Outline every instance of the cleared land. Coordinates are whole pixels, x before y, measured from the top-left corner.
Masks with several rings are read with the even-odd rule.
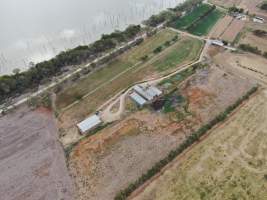
[[[245,53],[247,54],[241,54],[235,53],[235,54],[227,52],[222,52],[224,53],[220,53],[214,57],[214,61],[218,64],[225,67],[226,68],[231,68],[234,70],[238,70],[240,74],[256,80],[260,82],[261,83],[266,84],[267,82],[267,67],[266,69],[267,63],[267,59],[264,58],[260,56],[253,54]]]
[[[102,130],[97,134],[83,140],[73,149],[68,160],[70,172],[74,180],[77,189],[76,200],[105,199],[112,199],[119,190],[125,188],[130,183],[134,181],[150,168],[153,164],[167,155],[171,150],[182,142],[190,133],[225,109],[226,107],[234,102],[248,90],[252,85],[250,81],[237,77],[233,74],[229,74],[215,67],[199,69],[198,71],[181,83],[181,74],[173,77],[161,84],[160,87],[165,92],[176,88],[176,92],[168,96],[169,101],[163,111],[157,112],[150,109],[137,110],[128,112],[124,119]],[[181,117],[180,112],[185,105],[187,108],[187,114]],[[172,116],[176,116],[180,119],[178,120]],[[178,101],[182,98],[185,101]],[[171,107],[172,110],[166,110]]]
[[[222,14],[219,10],[215,9],[209,14],[194,25],[188,29],[189,32],[193,34],[201,36],[203,35],[207,35],[212,28],[222,16]]]
[[[243,28],[245,24],[245,21],[234,19],[230,25],[231,26],[228,26],[227,30],[222,34],[221,39],[227,41],[231,43],[234,42],[234,41]]]
[[[58,200],[63,199],[68,200],[72,200],[73,192],[72,182],[69,176],[65,161],[64,152],[61,145],[58,141],[57,129],[51,112],[41,109],[34,111],[30,111],[25,108],[20,108],[13,112],[8,114],[0,119],[0,175],[1,179],[0,186],[0,199],[7,200]]]
[[[227,15],[217,23],[213,30],[213,32],[211,37],[214,38],[220,38],[225,31],[228,27],[232,21],[233,19],[234,18],[228,15]]]
[[[211,6],[207,4],[201,4],[201,5],[195,8],[194,10],[187,14],[183,17],[177,20],[171,25],[173,28],[186,30],[189,26],[190,26],[197,20],[211,9]]]
[[[215,5],[216,5],[226,8],[228,8],[234,6],[234,5],[238,6],[242,1],[243,0],[209,0],[207,1]]]
[[[243,38],[241,39],[240,44],[250,44],[252,46],[256,47],[260,50],[264,52],[267,52],[267,37],[259,37],[255,35],[251,32],[247,32]]]
[[[120,91],[130,86],[134,83],[148,78],[159,77],[176,69],[180,66],[191,62],[198,58],[201,48],[202,50],[203,42],[189,37],[180,37],[179,41],[172,45],[153,57],[145,63],[135,66],[119,76],[114,75],[113,71],[113,77],[109,77],[111,74],[99,72],[96,76],[98,81],[102,79],[102,78],[109,82],[102,87],[95,89],[98,86],[92,88],[91,85],[94,85],[93,80],[97,80],[95,79],[91,80],[89,76],[85,86],[83,82],[80,86],[79,83],[73,88],[68,89],[67,93],[71,93],[80,88],[86,88],[91,89],[92,93],[87,97],[66,111],[61,115],[59,125],[63,133],[63,135],[68,137],[61,137],[64,144],[70,143],[78,137],[77,130],[74,124],[82,120],[91,113],[96,112],[96,109]],[[143,51],[143,46],[137,48],[133,51]],[[152,44],[155,46],[161,45],[165,41],[159,42],[157,40],[157,44]],[[167,34],[171,34],[168,40],[172,37],[174,33],[167,30]],[[129,57],[134,55],[127,53]],[[108,70],[109,66],[102,70]],[[64,100],[63,96],[58,97]],[[110,79],[106,79],[107,75]],[[144,51],[142,55],[145,55]]]
[[[267,169],[267,91],[265,90],[253,97],[236,113],[227,122],[211,132],[209,136],[180,158],[158,178],[151,183],[146,189],[135,198],[135,200],[157,200],[190,199],[199,200],[203,199],[207,200],[236,199],[250,199],[265,200],[267,195],[267,178],[266,180]]]

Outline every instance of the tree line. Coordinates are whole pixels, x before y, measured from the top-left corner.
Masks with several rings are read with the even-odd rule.
[[[188,0],[183,3],[173,8],[170,8],[164,11],[163,11],[156,15],[152,15],[149,19],[145,20],[143,23],[148,26],[155,27],[164,22],[169,23],[178,19],[181,17],[183,12],[188,12],[192,10],[193,8],[203,2],[201,1],[203,0]]]
[[[41,62],[33,66],[28,70],[23,72],[19,72],[19,70],[15,70],[13,75],[5,75],[0,77],[0,103],[3,103],[5,99],[22,94],[28,90],[33,89],[37,89],[39,85],[44,83],[50,80],[54,76],[60,75],[66,66],[78,65],[83,63],[87,61],[91,61],[106,51],[114,48],[120,44],[134,38],[141,30],[141,25],[130,25],[123,31],[116,31],[110,34],[104,34],[100,39],[93,43],[89,45],[79,46],[75,48],[64,51],[60,53],[55,57],[47,61]]]
[[[171,162],[178,156],[193,144],[198,141],[199,141],[202,136],[208,133],[208,131],[212,129],[214,126],[223,121],[241,104],[246,100],[254,93],[258,90],[258,86],[254,86],[256,87],[251,88],[245,95],[240,98],[233,104],[226,108],[224,112],[221,113],[212,120],[198,129],[197,131],[193,132],[190,136],[186,138],[184,142],[181,144],[175,149],[171,151],[170,152],[167,156],[158,162],[134,182],[128,185],[128,187],[118,192],[114,199],[117,200],[125,200],[139,187],[151,178],[160,172],[165,166]]]
[[[263,52],[255,46],[251,46],[250,44],[240,44],[239,47],[241,50],[256,54],[258,55],[262,55],[263,57],[267,58],[267,52]]]

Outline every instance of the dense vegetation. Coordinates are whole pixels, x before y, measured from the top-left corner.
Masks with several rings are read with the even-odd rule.
[[[263,10],[267,10],[267,2],[264,3],[259,7]]]
[[[244,9],[242,8],[238,8],[235,6],[233,6],[229,8],[228,11],[230,14],[235,13],[243,13],[244,11]]]
[[[219,10],[215,9],[213,9],[204,16],[202,16],[202,19],[201,19],[197,22],[191,26],[187,29],[189,32],[199,36],[203,35],[207,35],[211,29],[221,17],[222,15],[222,14]]]
[[[216,125],[226,119],[228,115],[242,103],[249,98],[252,94],[256,92],[258,88],[257,86],[256,86],[251,89],[242,97],[238,99],[235,103],[231,105],[223,112],[219,114],[219,115],[209,122],[190,135],[184,142],[175,149],[170,152],[166,157],[158,162],[144,174],[138,179],[133,183],[132,183],[125,189],[121,191],[116,195],[115,200],[123,200],[127,199],[127,197],[131,195],[131,193],[144,183],[162,170],[166,165],[172,161],[185,150],[189,147],[196,142],[204,135]]]
[[[187,29],[191,26],[192,26],[198,21],[208,14],[214,7],[211,6],[206,4],[201,4],[193,9],[184,16],[171,23],[170,22],[170,26],[174,27],[174,28],[186,30]]]
[[[15,71],[14,75],[7,75],[0,77],[0,103],[4,101],[7,98],[17,95],[21,94],[28,89],[36,88],[41,84],[45,82],[50,78],[56,75],[60,74],[65,66],[77,65],[82,63],[86,61],[92,60],[98,56],[102,53],[115,47],[120,43],[131,39],[135,37],[141,30],[141,25],[131,25],[123,31],[116,31],[110,34],[102,35],[102,38],[90,45],[83,46],[79,46],[73,49],[62,52],[54,58],[50,60],[39,63],[32,67],[28,70],[24,72]]]
[[[188,0],[174,8],[171,8],[160,13],[156,15],[152,15],[149,19],[144,21],[143,23],[146,25],[150,26],[155,27],[164,22],[171,22],[176,20],[176,19],[181,17],[182,13],[183,12],[187,12],[191,10],[192,8],[196,6],[202,2],[202,0]]]
[[[256,29],[258,30],[254,30],[253,33],[255,35],[259,37],[267,37],[267,32],[264,30]]]
[[[266,58],[267,58],[267,52],[262,52],[262,51],[257,48],[259,47],[254,46],[249,45],[251,44],[240,44],[239,47],[241,50],[245,51],[259,55],[261,55]]]

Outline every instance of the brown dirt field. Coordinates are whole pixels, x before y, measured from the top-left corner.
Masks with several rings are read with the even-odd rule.
[[[30,111],[26,108],[18,108],[17,110],[0,118],[0,199],[7,200],[73,200],[73,187],[72,182],[69,176],[65,161],[64,152],[58,140],[57,133],[57,129],[55,125],[54,119],[50,111],[43,109],[34,111]]]
[[[178,199],[199,200],[203,199],[208,200],[237,199],[250,199],[265,200],[267,195],[265,175],[267,171],[267,144],[266,146],[267,128],[267,90],[262,90],[252,97],[236,112],[224,123],[212,130],[209,135],[184,154],[176,159],[161,175],[157,177],[134,198],[136,200],[169,200]]]
[[[221,39],[222,39],[229,42],[233,42],[237,36],[243,28],[245,24],[245,21],[241,21],[241,20],[234,19],[230,25],[227,29],[223,34],[221,37]]]
[[[228,15],[227,15],[217,23],[214,28],[212,33],[211,38],[220,38],[220,37],[225,31],[232,21],[233,19],[234,18]]]
[[[240,4],[242,0],[207,0],[210,2],[216,5],[227,8],[231,7],[235,5],[239,5]]]
[[[221,53],[214,57],[214,62],[222,66],[230,68],[239,72],[240,76],[256,80],[260,83],[265,84],[267,84],[267,67],[266,69],[267,63],[267,59],[264,58],[260,56],[253,54],[246,53],[244,54],[233,53],[227,52],[223,52],[225,53]]]
[[[240,43],[243,44],[250,44],[251,46],[255,46],[259,49],[264,52],[267,52],[267,37],[263,38],[264,37],[259,37],[255,35],[251,32],[247,32],[249,33],[246,33],[245,37],[241,39]]]
[[[69,158],[69,167],[72,178],[73,177],[77,191],[76,196],[77,200],[99,200],[113,199],[114,195],[120,190],[126,187],[130,183],[134,181],[145,172],[156,162],[167,155],[171,150],[182,142],[186,135],[187,135],[200,126],[201,122],[206,122],[223,110],[231,103],[241,96],[252,84],[248,81],[234,76],[230,74],[225,75],[225,72],[214,66],[209,69],[200,70],[187,81],[180,86],[182,93],[189,99],[189,111],[193,114],[186,117],[182,122],[176,123],[172,121],[163,113],[157,112],[153,112],[147,109],[141,110],[127,116],[123,120],[104,129],[95,135],[88,138],[79,143],[73,150]]]
[[[254,14],[262,17],[267,19],[267,12],[264,11],[257,7],[259,4],[263,2],[263,0],[242,0],[240,4],[239,3],[239,7],[244,8],[244,9],[249,11],[250,14]]]

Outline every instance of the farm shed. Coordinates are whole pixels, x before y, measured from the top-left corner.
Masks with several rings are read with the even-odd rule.
[[[78,124],[77,125],[78,128],[80,133],[83,134],[84,134],[91,130],[95,128],[102,123],[102,122],[99,116],[98,115],[95,115],[91,116]]]
[[[142,96],[144,98],[149,101],[153,100],[153,96],[152,96],[146,92],[143,88],[138,85],[135,85],[137,86],[133,86],[135,87],[133,88],[135,92]]]
[[[153,86],[150,86],[147,90],[146,92],[154,98],[155,97],[157,97],[161,95],[162,93],[162,91],[161,91],[157,88]]]
[[[130,98],[140,106],[142,107],[147,101],[142,97],[135,92],[133,92],[130,96]]]

